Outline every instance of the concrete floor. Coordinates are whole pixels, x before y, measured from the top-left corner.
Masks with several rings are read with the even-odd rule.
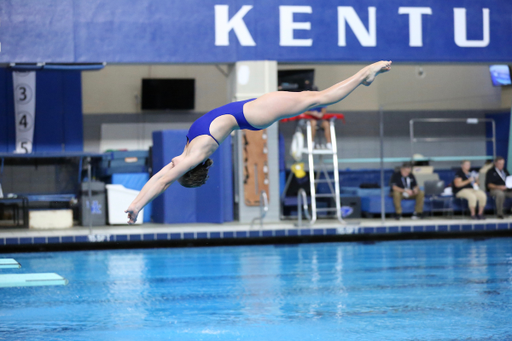
[[[230,231],[257,231],[298,229],[296,220],[287,220],[289,221],[271,222],[264,222],[262,228],[259,223],[252,225],[235,222],[220,224],[156,224],[148,223],[141,225],[118,225],[94,226],[90,231],[88,227],[78,226],[68,229],[33,229],[0,227],[0,238],[44,237],[59,236],[64,236],[93,235],[104,236],[125,234],[192,233]],[[302,228],[324,229],[329,228],[337,228],[338,234],[349,233],[358,233],[366,227],[424,226],[455,225],[498,224],[508,224],[512,222],[510,218],[502,220],[491,217],[483,221],[471,220],[467,217],[460,217],[444,219],[440,217],[434,218],[427,218],[420,220],[413,220],[409,218],[404,218],[399,221],[391,218],[387,219],[383,222],[379,219],[347,219],[344,225],[335,220],[319,220],[312,226],[303,225]]]

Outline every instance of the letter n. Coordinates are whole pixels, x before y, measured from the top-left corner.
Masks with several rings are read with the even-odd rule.
[[[368,7],[369,27],[367,30],[352,6],[338,6],[338,31],[339,35],[338,40],[338,46],[346,46],[346,29],[347,23],[362,46],[373,47],[377,45],[376,38],[376,7]]]

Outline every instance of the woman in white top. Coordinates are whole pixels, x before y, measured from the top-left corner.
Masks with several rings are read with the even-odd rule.
[[[471,166],[471,162],[466,160],[461,162],[461,169],[456,173],[453,185],[453,192],[456,197],[467,200],[472,219],[485,219],[483,214],[487,199],[486,193],[478,188],[477,181],[477,176],[472,176],[470,172]],[[476,208],[478,202],[478,215],[476,215]]]

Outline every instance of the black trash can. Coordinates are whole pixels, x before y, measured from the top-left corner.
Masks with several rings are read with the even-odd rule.
[[[361,218],[361,198],[357,196],[341,196],[340,199],[341,202],[341,206],[348,206],[352,208],[353,210],[352,214],[344,218],[352,219],[353,218]]]
[[[91,226],[99,226],[106,225],[106,204],[105,183],[95,181],[91,182],[81,182],[80,205],[81,226],[89,226],[90,222],[92,222]],[[91,186],[91,203],[89,203],[89,183]]]

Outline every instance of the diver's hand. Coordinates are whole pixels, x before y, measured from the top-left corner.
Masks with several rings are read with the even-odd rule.
[[[130,207],[124,212],[128,214],[128,224],[130,224],[131,225],[136,223],[138,214],[139,214],[140,210],[130,205]]]

